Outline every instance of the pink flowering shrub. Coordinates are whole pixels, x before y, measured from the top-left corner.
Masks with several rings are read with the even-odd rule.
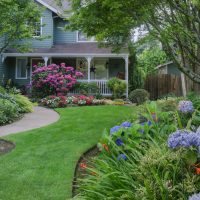
[[[44,66],[42,67],[38,66],[34,66],[35,70],[33,71],[32,78],[32,88],[33,92],[36,96],[41,97],[52,95],[59,95],[59,96],[67,94],[68,91],[76,84],[78,76],[79,77],[83,77],[83,75],[81,72],[77,71],[72,67],[68,66],[66,67],[65,63],[61,63],[60,65],[52,64],[48,66]]]

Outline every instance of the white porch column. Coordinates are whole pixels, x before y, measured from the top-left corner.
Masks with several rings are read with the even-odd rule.
[[[45,62],[45,66],[49,65],[48,64],[49,57],[43,57],[43,58]]]
[[[88,81],[89,83],[91,78],[90,77],[90,71],[91,65],[92,57],[87,57],[86,60],[87,58],[88,68]]]
[[[3,63],[5,60],[6,58],[7,57],[2,54],[1,55],[1,62]]]
[[[125,63],[125,78],[127,86],[126,91],[126,96],[128,99],[128,93],[129,83],[128,85],[129,81],[129,73],[128,69],[129,63],[129,57],[127,56],[124,57]]]

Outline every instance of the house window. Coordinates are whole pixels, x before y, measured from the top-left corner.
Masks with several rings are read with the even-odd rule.
[[[33,37],[41,37],[42,35],[42,19],[41,17],[40,21],[36,22],[34,22],[34,28],[33,33]]]
[[[25,58],[17,58],[16,63],[16,79],[27,79],[27,59]]]
[[[92,37],[88,38],[83,32],[79,31],[77,33],[77,41],[80,42],[96,42],[95,37]]]

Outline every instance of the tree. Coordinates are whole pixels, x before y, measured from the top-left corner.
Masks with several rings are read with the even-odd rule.
[[[96,36],[97,40],[102,41],[106,41],[106,45],[111,45],[118,49],[127,44],[127,42],[131,40],[134,29],[144,25],[153,37],[161,42],[166,53],[170,58],[178,67],[178,68],[192,80],[196,82],[200,83],[200,4],[199,0],[125,0],[127,1],[115,0],[72,0],[72,4],[73,14],[70,19],[71,23],[68,28],[75,30],[79,29],[86,33],[89,36]]]
[[[4,52],[8,47],[12,47],[17,48],[21,50],[25,50],[27,48],[27,44],[25,43],[21,43],[19,42],[20,40],[32,38],[35,28],[36,23],[34,22],[39,22],[41,15],[41,10],[40,10],[38,5],[32,0],[1,0],[0,3],[0,54]]]

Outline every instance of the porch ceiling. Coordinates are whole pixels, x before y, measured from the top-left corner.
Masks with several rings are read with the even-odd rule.
[[[27,54],[31,54],[32,55],[36,54],[41,55],[52,55],[52,56],[57,54],[62,55],[75,55],[73,56],[82,55],[105,55],[103,56],[112,55],[128,55],[127,50],[125,49],[117,54],[112,52],[111,48],[100,48],[96,42],[87,42],[85,43],[82,42],[78,43],[72,43],[60,45],[55,45],[51,48],[44,48],[32,49],[34,50],[30,53],[26,53],[23,55]],[[4,54],[8,56],[9,55],[15,55],[20,54],[17,50],[13,49],[8,49]]]

